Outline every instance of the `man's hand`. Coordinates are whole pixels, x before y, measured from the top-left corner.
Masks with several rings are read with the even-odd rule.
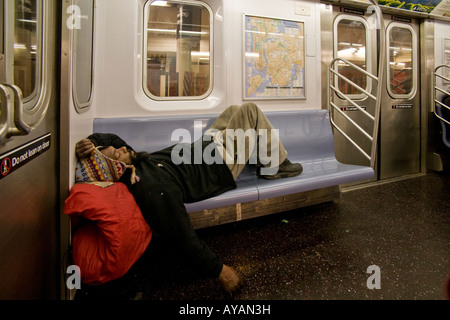
[[[90,156],[90,155],[95,149],[95,147],[93,143],[88,139],[82,139],[84,140],[80,140],[76,145],[76,154],[79,159]]]
[[[234,268],[226,265],[224,264],[221,272],[218,279],[220,284],[225,291],[230,294],[238,290],[242,287],[243,283],[243,281]]]

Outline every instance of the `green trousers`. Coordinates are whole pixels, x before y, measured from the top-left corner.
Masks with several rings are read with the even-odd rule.
[[[279,138],[278,133],[264,114],[254,103],[246,103],[241,106],[233,105],[224,110],[204,134],[211,136],[223,156],[225,162],[231,171],[235,180],[244,168],[247,162],[260,166],[266,169],[266,174],[276,174],[279,165],[287,158],[287,152]]]

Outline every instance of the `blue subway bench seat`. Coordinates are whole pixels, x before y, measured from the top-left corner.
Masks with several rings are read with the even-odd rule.
[[[237,188],[213,198],[186,204],[194,228],[200,228],[232,222],[333,200],[339,197],[340,185],[373,178],[374,171],[371,167],[346,164],[337,161],[334,152],[334,142],[328,110],[302,110],[298,111],[266,112],[267,116],[275,128],[279,130],[280,137],[288,153],[288,157],[291,162],[300,162],[304,169],[300,176],[276,180],[268,180],[257,177],[255,165],[248,165],[237,179]],[[172,140],[172,133],[177,129],[187,130],[191,135],[193,141],[200,138],[218,115],[194,115],[188,116],[109,118],[98,118],[94,120],[93,128],[94,132],[116,133],[136,150],[151,152],[160,150],[178,142]]]

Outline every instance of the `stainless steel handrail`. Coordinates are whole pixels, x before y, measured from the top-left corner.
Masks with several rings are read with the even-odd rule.
[[[442,116],[438,114],[437,109],[437,105],[439,105],[449,110],[450,110],[450,106],[442,102],[437,99],[437,93],[438,91],[448,96],[450,96],[450,92],[446,91],[443,87],[439,87],[437,83],[437,79],[439,78],[443,80],[448,85],[450,85],[450,78],[448,78],[442,75],[438,74],[439,69],[443,69],[443,71],[446,67],[450,72],[450,65],[441,65],[437,67],[436,67],[433,74],[433,96],[434,102],[433,107],[433,111],[436,117],[442,121],[450,125],[450,119],[446,119]]]
[[[18,86],[6,83],[2,85],[8,86],[12,91],[14,95],[14,120],[15,128],[10,128],[7,136],[12,136],[27,135],[31,131],[31,127],[24,121],[23,114],[23,95],[21,90]]]
[[[366,159],[370,161],[370,166],[375,169],[375,163],[377,151],[380,111],[381,105],[382,83],[386,56],[385,31],[384,21],[380,7],[376,1],[370,0],[374,4],[370,6],[368,10],[373,9],[376,15],[377,23],[376,27],[379,31],[379,53],[378,74],[374,75],[358,66],[342,58],[336,58],[330,63],[329,72],[329,89],[331,89],[329,93],[329,102],[328,106],[330,115],[330,121],[333,127],[347,139]],[[368,77],[377,82],[376,96],[372,94],[335,70],[335,64],[339,61],[343,62],[347,65],[361,72]],[[367,97],[372,98],[375,102],[375,111],[373,116],[361,107],[347,95],[342,93],[334,84],[336,78],[340,78],[358,90]],[[343,112],[333,101],[336,95],[344,99],[360,111],[373,122],[373,130],[370,134],[365,130],[355,121]],[[334,109],[354,126],[359,131],[371,141],[371,150],[370,155],[341,128],[334,122]]]
[[[8,133],[10,123],[10,116],[11,118],[10,110],[10,106],[13,102],[12,91],[6,86],[0,83],[0,145],[4,143],[4,138],[6,138]]]
[[[349,79],[341,75],[333,69],[336,62],[341,61],[349,65],[359,71],[372,78],[373,80],[378,81],[378,78],[374,76],[365,70],[359,67],[344,59],[340,58],[335,58],[332,62],[330,66],[330,83],[329,87],[333,90],[331,91],[337,94],[342,98],[349,102],[371,120],[375,123],[375,117],[361,107],[355,102],[347,95],[343,93],[337,88],[333,84],[333,78],[337,75],[348,83],[355,88],[359,90],[368,97],[376,101],[377,97],[371,94],[365,90]],[[329,104],[334,108],[329,110],[330,112],[330,120],[334,128],[338,131],[355,147],[362,153],[364,157],[370,161],[372,160],[371,156],[366,152],[349,136],[337,125],[333,118],[334,112],[332,111],[336,110],[355,127],[373,143],[375,137],[362,128],[357,122],[352,119],[341,110],[333,101],[333,94],[331,94]]]
[[[0,144],[2,144],[8,139],[13,136],[28,135],[32,128],[23,120],[23,98],[21,89],[15,85],[4,83],[0,83]]]

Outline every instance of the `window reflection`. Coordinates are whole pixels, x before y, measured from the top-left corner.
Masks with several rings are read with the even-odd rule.
[[[344,59],[366,70],[367,65],[366,44],[366,26],[360,21],[341,19],[337,26],[337,57]],[[362,72],[357,70],[345,63],[340,63],[338,67],[338,72],[362,88],[366,88],[367,84],[366,76]],[[339,90],[345,94],[359,94],[362,92],[343,80],[339,78]]]
[[[148,91],[153,97],[201,97],[207,95],[210,89],[211,75],[211,50],[212,46],[211,27],[211,12],[202,4],[171,1],[153,1],[148,7],[146,83]]]
[[[38,36],[37,27],[39,24],[37,12],[38,1],[34,0],[15,0],[15,14],[14,45],[14,82],[22,91],[24,99],[29,98],[36,90],[38,74],[37,65],[38,53],[40,49],[38,43]]]
[[[412,80],[413,72],[413,60],[412,33],[409,29],[401,27],[394,27],[390,29],[389,38],[389,58],[390,80],[390,89],[391,93],[401,95],[408,95],[413,89],[413,84]]]
[[[80,12],[85,16],[85,19],[80,19],[80,28],[76,28],[73,30],[74,34],[74,73],[73,78],[75,105],[76,103],[77,110],[88,108],[91,98],[93,81],[93,39],[94,17],[94,0],[76,0],[72,3],[80,8]]]

